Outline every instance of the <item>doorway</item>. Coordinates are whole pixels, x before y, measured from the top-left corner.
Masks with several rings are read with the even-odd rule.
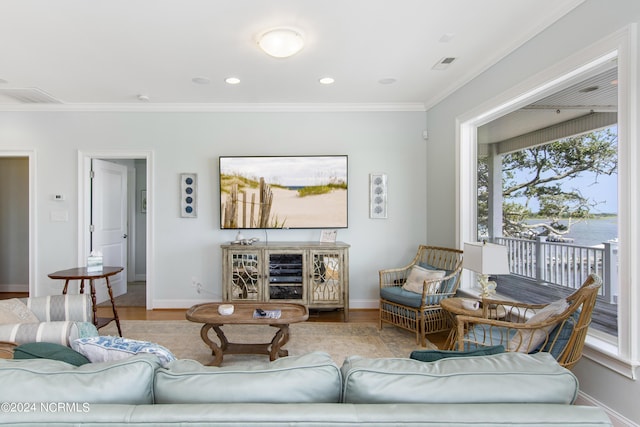
[[[0,204],[0,292],[3,297],[24,297],[34,292],[35,264],[34,260],[35,248],[34,205],[34,188],[35,184],[34,171],[35,154],[31,151],[7,151],[0,150],[0,196],[4,202]]]
[[[92,164],[113,165],[113,169],[125,169],[126,177],[112,180],[116,183],[126,181],[125,200],[121,203],[126,205],[122,218],[126,228],[121,233],[124,237],[126,260],[122,263],[127,267],[122,277],[123,285],[113,291],[117,306],[131,306],[152,308],[152,284],[149,273],[153,260],[147,249],[149,245],[152,212],[150,174],[152,160],[150,152],[123,152],[113,153],[85,152],[79,154],[79,262],[85,262],[84,255],[89,253],[91,248],[100,244],[96,241],[95,212],[92,218],[92,206],[97,198],[106,203],[121,204],[108,201],[113,197],[100,197],[100,192],[113,192],[109,186],[91,184]],[[97,289],[99,303],[109,300],[105,292],[101,295]],[[107,206],[99,210],[104,211],[115,210],[115,205],[112,210]]]

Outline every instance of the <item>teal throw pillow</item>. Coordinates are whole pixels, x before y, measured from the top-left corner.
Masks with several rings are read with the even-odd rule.
[[[483,356],[504,353],[505,351],[504,346],[500,345],[495,346],[483,347],[471,350],[463,351],[433,350],[415,350],[410,354],[410,358],[416,360],[424,362],[433,362],[441,359],[457,357],[479,356]]]
[[[68,347],[56,343],[40,342],[21,344],[15,348],[13,358],[16,359],[49,359],[61,361],[77,366],[81,366],[90,362],[85,356]]]

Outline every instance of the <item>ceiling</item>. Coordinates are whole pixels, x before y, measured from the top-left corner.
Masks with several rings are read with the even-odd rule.
[[[358,108],[423,111],[430,108],[580,4],[582,0],[168,0],[3,0],[0,16],[0,111],[58,109],[100,110],[155,109],[234,109],[290,105],[297,109],[321,105],[332,109]],[[302,33],[307,44],[299,54],[285,59],[270,58],[257,47],[256,36],[264,30],[279,26],[295,27]],[[328,75],[336,80],[332,85],[320,85],[317,80]],[[240,79],[240,84],[230,85],[223,80],[231,75]],[[445,58],[456,58],[449,66],[437,66]],[[210,83],[194,84],[193,78],[202,78]]]
[[[504,141],[514,137],[531,133],[597,113],[616,113],[618,109],[618,72],[617,61],[613,60],[594,68],[586,75],[567,81],[562,88],[522,108],[505,115],[478,128],[478,143],[483,144],[489,144]]]

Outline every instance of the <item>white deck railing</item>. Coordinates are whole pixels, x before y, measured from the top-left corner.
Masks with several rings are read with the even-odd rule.
[[[494,242],[508,247],[511,274],[525,277],[535,280],[539,283],[548,283],[571,289],[578,289],[589,274],[594,273],[601,277],[603,282],[599,297],[605,301],[613,304],[617,303],[618,289],[618,245],[614,242],[606,242],[600,247],[591,247],[546,241],[546,237],[539,237],[535,240],[505,237],[496,237]]]

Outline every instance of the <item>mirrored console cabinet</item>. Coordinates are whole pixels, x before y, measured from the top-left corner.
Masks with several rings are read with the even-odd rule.
[[[226,302],[243,301],[295,302],[306,305],[311,309],[343,309],[343,321],[348,321],[349,282],[348,259],[349,245],[342,242],[329,243],[309,242],[273,242],[265,243],[257,242],[250,245],[228,244],[221,245],[222,253],[223,298]]]

